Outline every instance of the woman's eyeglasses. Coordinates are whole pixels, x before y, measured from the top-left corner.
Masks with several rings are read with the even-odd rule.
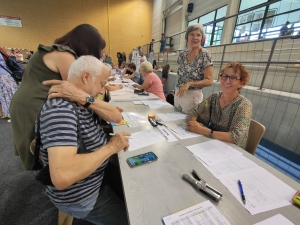
[[[236,82],[236,81],[241,79],[239,78],[238,77],[234,75],[230,76],[224,73],[220,75],[221,79],[224,81],[228,80],[227,79],[228,77],[231,82]]]

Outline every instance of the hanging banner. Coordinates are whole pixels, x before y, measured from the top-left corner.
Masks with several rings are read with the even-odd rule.
[[[22,27],[21,19],[16,17],[5,16],[1,16],[0,14],[0,25],[8,26],[21,27]]]

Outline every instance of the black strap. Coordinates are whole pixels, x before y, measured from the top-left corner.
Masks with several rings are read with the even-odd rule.
[[[10,72],[10,71],[0,64],[0,68],[1,67],[5,70],[11,75],[13,74]]]
[[[34,153],[35,161],[33,168],[33,170],[39,170],[43,168],[39,160],[40,150],[41,144],[42,146],[40,135],[40,117],[43,105],[45,104],[43,104],[40,110],[37,115],[37,128],[35,134],[35,141],[36,139],[35,149]],[[69,102],[72,106],[75,112],[77,120],[77,132],[79,139],[79,148],[78,146],[77,152],[78,154],[82,154],[86,153],[86,148],[84,143],[82,137],[80,129],[80,121],[78,111],[74,102],[72,102],[68,99],[63,99]],[[47,100],[44,102],[45,103]]]

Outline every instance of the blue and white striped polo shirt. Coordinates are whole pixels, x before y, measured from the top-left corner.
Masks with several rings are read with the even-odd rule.
[[[45,166],[48,164],[48,156],[47,149],[51,147],[60,146],[79,146],[79,141],[77,131],[77,118],[73,106],[67,101],[59,98],[47,100],[43,106],[41,111],[40,122],[40,131],[42,146],[40,150]],[[54,203],[62,205],[69,204],[77,204],[82,202],[97,195],[100,189],[104,173],[105,167],[107,166],[108,160],[106,160],[98,169],[87,178],[80,181],[63,190],[59,190],[52,186],[47,186],[46,190],[49,197]],[[76,105],[80,121],[80,129],[83,141],[85,145],[87,152],[93,152],[106,144],[106,135],[100,127],[100,133],[94,121],[91,113],[84,109]]]

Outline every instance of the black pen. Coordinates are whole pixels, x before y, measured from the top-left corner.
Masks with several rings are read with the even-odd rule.
[[[242,184],[240,180],[238,180],[239,189],[241,194],[242,199],[244,204],[246,204],[246,200],[243,189]]]

